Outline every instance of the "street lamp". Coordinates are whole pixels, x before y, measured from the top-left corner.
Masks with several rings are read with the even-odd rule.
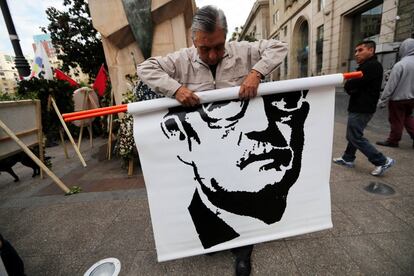
[[[15,66],[18,71],[19,75],[21,78],[29,75],[30,73],[30,67],[27,61],[23,55],[19,41],[12,19],[10,12],[8,7],[7,0],[0,0],[0,4],[3,15],[8,31],[9,35],[15,54]]]

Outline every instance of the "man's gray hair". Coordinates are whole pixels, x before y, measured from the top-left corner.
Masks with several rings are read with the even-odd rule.
[[[222,10],[214,6],[209,5],[203,7],[198,10],[193,18],[192,27],[191,26],[192,32],[192,38],[194,39],[196,31],[201,31],[209,33],[213,33],[217,27],[222,28],[227,36],[227,23],[226,18]]]

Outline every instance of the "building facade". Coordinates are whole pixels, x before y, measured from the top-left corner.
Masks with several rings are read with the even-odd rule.
[[[265,39],[269,37],[269,0],[259,0],[255,2],[243,28],[240,33],[240,38],[245,39],[252,40],[256,40]]]
[[[289,52],[278,71],[273,74],[273,79],[286,79],[351,71],[355,69],[356,65],[353,54],[355,44],[363,40],[374,40],[377,44],[377,55],[385,70],[390,69],[397,60],[397,51],[400,43],[405,39],[414,35],[414,0],[349,0],[345,1],[333,0],[269,0],[269,25],[268,38],[274,38],[287,42],[289,46]]]
[[[14,64],[14,57],[0,52],[0,93],[5,93],[10,94],[14,93],[17,87],[17,83],[19,79],[18,72]]]

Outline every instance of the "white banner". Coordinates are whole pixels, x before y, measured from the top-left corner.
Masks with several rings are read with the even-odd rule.
[[[259,96],[249,101],[230,100],[237,97],[239,87],[197,93],[204,104],[195,108],[183,108],[174,100],[165,98],[130,104],[127,109],[134,117],[134,135],[145,179],[156,246],[159,261],[163,261],[248,245],[321,230],[332,227],[329,184],[334,118],[334,86],[342,82],[342,74],[267,83],[259,85]]]
[[[40,75],[42,75],[44,79],[51,80],[53,80],[53,74],[49,59],[43,46],[41,42],[40,42],[36,44],[36,48],[35,55],[31,68],[31,74],[27,77],[26,78],[30,79],[34,77],[39,79]]]

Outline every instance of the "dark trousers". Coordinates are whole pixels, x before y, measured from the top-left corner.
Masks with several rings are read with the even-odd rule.
[[[24,265],[22,260],[12,245],[0,235],[0,240],[2,245],[0,248],[0,256],[2,260],[8,275],[11,276],[25,276],[24,269]]]
[[[245,246],[236,248],[232,248],[231,251],[235,256],[237,260],[249,260],[251,256],[253,249],[253,245],[249,245]]]
[[[356,157],[355,155],[357,150],[361,151],[368,159],[370,162],[376,166],[383,166],[386,162],[386,157],[380,152],[363,136],[363,132],[373,115],[369,113],[351,113],[351,111],[348,115],[348,119],[346,137],[348,144],[343,156],[342,157],[345,161],[350,162],[354,161]]]
[[[412,117],[414,106],[414,98],[409,100],[393,101],[389,101],[388,108],[389,106],[389,117],[388,117],[391,129],[389,136],[387,140],[391,143],[396,144],[401,140],[402,135],[404,126],[411,137],[414,141],[414,117]]]

